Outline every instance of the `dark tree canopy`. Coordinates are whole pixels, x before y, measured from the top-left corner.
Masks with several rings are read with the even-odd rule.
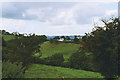
[[[70,66],[70,67],[78,69],[85,69],[86,67],[86,56],[84,52],[75,52],[77,53],[73,53],[69,60]]]
[[[32,56],[35,52],[36,50],[36,52],[40,51],[39,48],[41,47],[38,45],[46,40],[46,37],[45,36],[41,37],[43,36],[39,37],[41,36],[29,35],[31,36],[16,37],[16,38],[11,40],[7,42],[7,46],[6,47],[4,50],[3,55],[4,59],[3,57],[3,62],[5,60],[9,60],[11,62],[23,62],[23,65],[28,65],[31,61]]]
[[[74,43],[79,43],[79,40],[75,34],[74,41]]]
[[[95,26],[94,31],[90,33],[86,33],[86,34],[83,38],[83,50],[87,50],[86,51],[94,53],[94,62],[95,60],[97,67],[98,65],[98,71],[107,78],[109,78],[114,77],[118,75],[118,52],[120,49],[118,49],[119,44],[118,42],[118,38],[120,42],[120,34],[117,32],[119,32],[119,28],[120,26],[118,26],[118,22],[119,22],[118,18],[113,18],[108,21],[102,20],[102,22],[106,25],[103,27]]]
[[[68,36],[66,36],[66,40],[70,40],[70,37]]]

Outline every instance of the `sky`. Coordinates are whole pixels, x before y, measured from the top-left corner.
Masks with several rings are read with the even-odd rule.
[[[2,15],[0,18],[1,20],[2,18],[2,22],[0,22],[0,25],[2,25],[2,27],[0,27],[0,29],[3,29],[10,32],[30,33],[33,33],[41,35],[84,35],[84,34],[92,31],[92,29],[94,26],[95,25],[103,26],[104,25],[101,21],[101,19],[108,19],[112,17],[117,17],[118,15],[118,3],[116,2],[4,2],[0,4],[2,4],[2,8],[0,8]]]

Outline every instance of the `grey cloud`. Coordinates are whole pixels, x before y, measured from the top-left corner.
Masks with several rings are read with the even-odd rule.
[[[32,9],[45,8],[46,9],[48,7],[53,7],[55,12],[55,9],[58,9],[64,7],[65,8],[70,7],[76,3],[61,3],[63,2],[59,3],[53,2],[55,3],[47,2],[13,2],[11,3],[3,3],[2,6],[2,17],[6,18],[19,19],[28,19],[26,20],[36,19],[39,17],[35,15],[32,15],[26,14],[26,17],[23,17],[22,14],[26,12],[28,9]],[[45,11],[44,9],[43,11],[39,16],[44,14],[46,16],[42,16],[45,18],[41,18],[45,20],[38,19],[41,21],[45,21],[46,18],[47,20],[49,15],[50,16],[55,15],[53,11],[53,10],[49,12],[50,11],[46,12],[48,10]]]
[[[41,22],[47,22],[47,21],[52,24],[55,25],[61,25],[68,24],[66,25],[77,24],[91,24],[92,20],[92,17],[98,16],[99,17],[104,16],[105,12],[105,10],[109,8],[110,7],[105,7],[104,5],[106,4],[102,3],[93,3],[95,2],[91,3],[84,3],[80,2],[82,3],[65,2],[58,2],[60,3],[56,2],[13,2],[11,3],[3,3],[2,8],[2,14],[3,12],[2,17],[5,18],[17,19],[28,20],[37,20]],[[66,13],[64,14],[59,14],[63,12],[64,12]],[[62,17],[59,16],[61,15]]]
[[[118,3],[118,16],[120,19],[120,0]]]

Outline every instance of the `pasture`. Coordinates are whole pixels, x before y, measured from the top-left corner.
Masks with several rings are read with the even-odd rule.
[[[68,68],[59,67],[53,66],[44,65],[38,64],[32,64],[28,70],[26,71],[25,78],[60,78],[64,76],[66,78],[103,78],[103,75],[102,77],[100,73],[99,73],[87,71],[74,69]]]
[[[59,53],[63,54],[64,58],[67,59],[71,56],[71,54],[79,50],[79,48],[81,45],[80,44],[68,43],[61,43],[63,42],[59,43],[55,44],[56,43],[51,43],[48,41],[45,42],[41,45],[40,46],[41,48],[40,49],[42,54],[41,58],[45,58],[49,56],[52,56],[54,54]]]

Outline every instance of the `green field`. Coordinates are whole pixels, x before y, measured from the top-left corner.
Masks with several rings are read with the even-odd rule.
[[[74,69],[66,68],[51,66],[44,65],[38,64],[32,64],[28,70],[26,71],[25,78],[60,78],[64,76],[66,78],[103,78],[103,76],[101,76],[101,74],[94,72],[87,71]]]
[[[15,38],[15,36],[11,35],[2,35],[2,36],[6,42],[7,41],[8,41]]]
[[[54,44],[56,43],[51,43],[48,41],[45,42],[41,45],[41,49],[40,49],[42,53],[41,59],[42,58],[44,58],[50,56],[54,54],[59,53],[63,54],[64,58],[68,58],[72,55],[71,54],[75,52],[79,49],[80,45],[81,44],[67,43],[62,43]]]

